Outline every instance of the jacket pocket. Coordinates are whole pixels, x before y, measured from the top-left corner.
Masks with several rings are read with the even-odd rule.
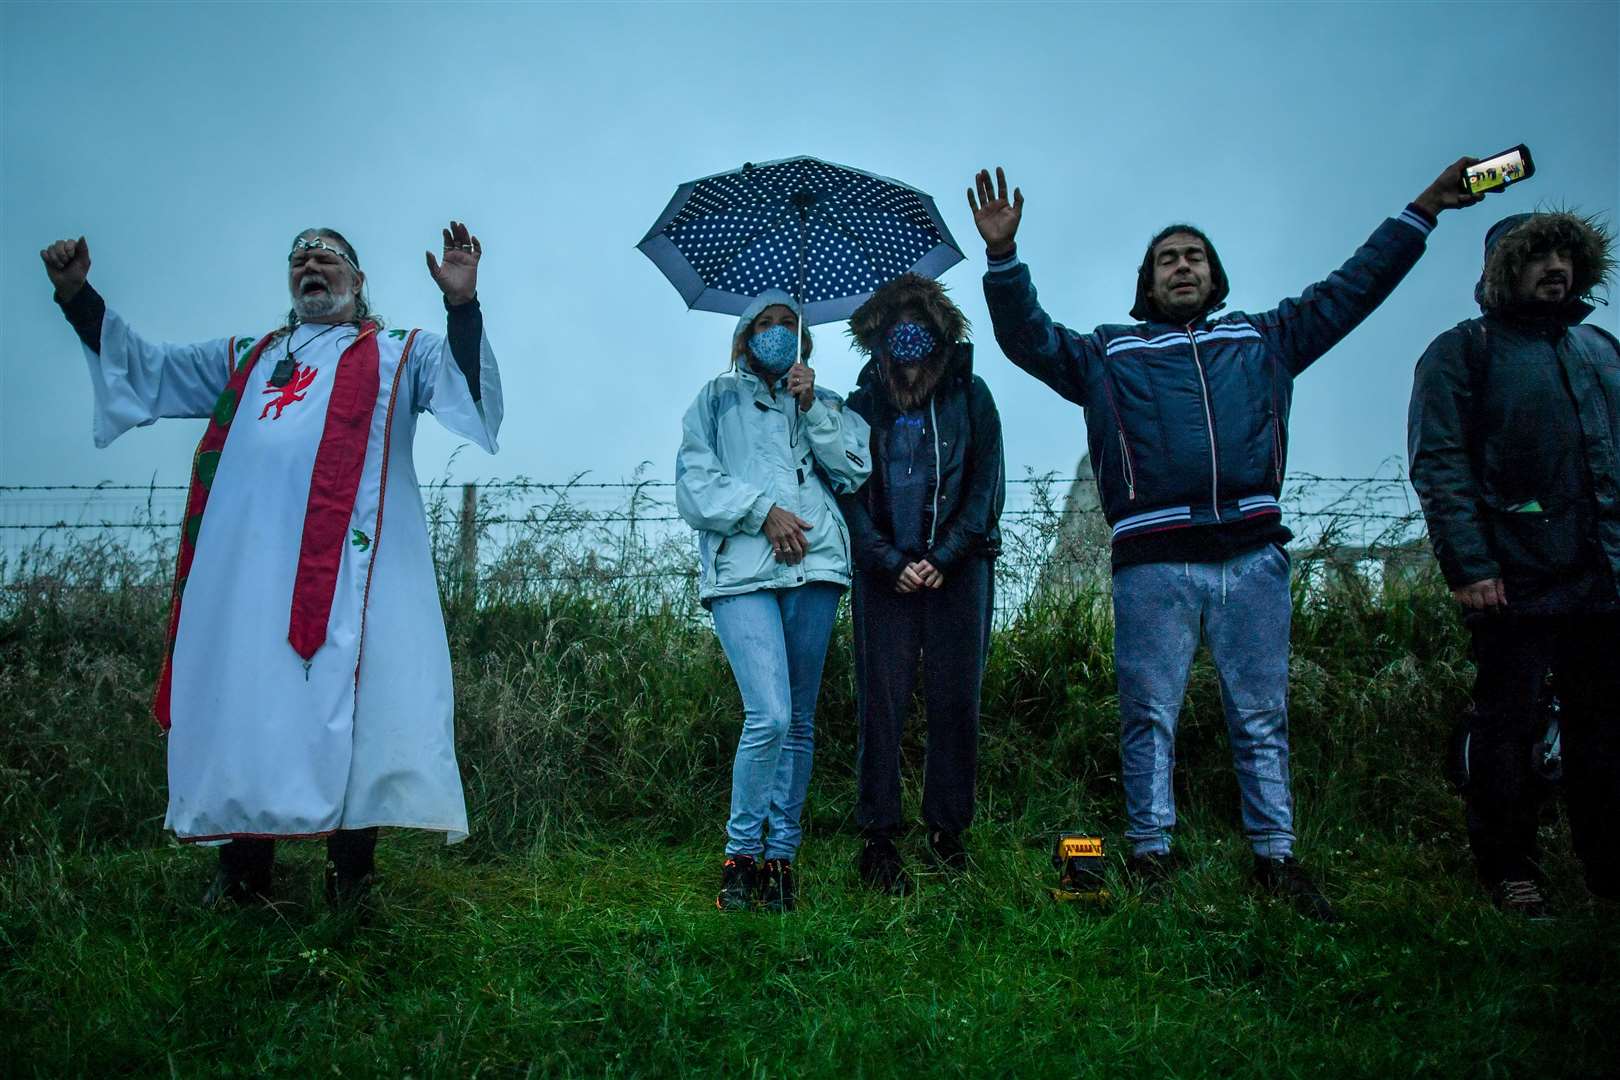
[[[1574,504],[1548,510],[1527,511],[1510,509],[1493,499],[1486,507],[1491,549],[1506,581],[1545,586],[1580,572],[1585,545],[1583,535],[1585,517]]]

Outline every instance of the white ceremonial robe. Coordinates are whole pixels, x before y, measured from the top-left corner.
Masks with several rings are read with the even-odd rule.
[[[364,466],[343,552],[325,641],[306,666],[288,641],[291,598],[313,468],[338,358],[355,339],[356,328],[302,325],[290,337],[298,368],[316,370],[300,401],[283,401],[279,417],[267,379],[289,347],[285,337],[268,346],[248,379],[213,480],[181,606],[173,661],[167,825],[181,840],[219,840],[234,836],[295,837],[379,825],[442,831],[450,844],[467,837],[465,800],[455,757],[451,663],[412,452],[417,415],[430,410],[447,429],[494,453],[503,410],[499,376],[487,336],[480,343],[480,401],[475,402],[443,336],[419,331],[400,370],[408,332],[388,329],[378,334],[380,384]],[[103,322],[100,355],[85,349],[94,391],[94,439],[103,448],[125,430],[164,417],[206,417],[257,336],[178,346],[144,342],[109,308]]]

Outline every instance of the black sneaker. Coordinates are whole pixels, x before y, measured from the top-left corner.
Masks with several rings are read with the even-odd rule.
[[[1175,852],[1144,852],[1124,860],[1124,873],[1147,894],[1159,894],[1170,887],[1170,883],[1183,867],[1183,858]]]
[[[792,862],[787,859],[766,859],[762,864],[759,884],[760,904],[765,911],[779,913],[792,912],[796,907],[796,878]]]
[[[862,881],[870,887],[893,896],[906,896],[912,891],[912,882],[905,870],[899,853],[891,839],[882,837],[867,840],[858,860],[858,873]]]
[[[1506,880],[1499,882],[1491,889],[1491,898],[1497,908],[1505,913],[1520,915],[1530,921],[1551,921],[1554,917],[1550,906],[1534,880]]]
[[[214,909],[226,904],[243,905],[268,902],[271,885],[270,875],[255,874],[243,876],[235,875],[222,867],[217,870],[216,874],[200,900],[200,906],[206,909]]]
[[[727,855],[723,865],[721,888],[716,901],[717,909],[723,911],[746,911],[752,908],[756,898],[758,873],[755,859],[748,854]]]
[[[934,864],[941,869],[953,873],[965,872],[969,867],[969,856],[959,834],[943,830],[931,830],[927,837],[927,849]]]
[[[1300,913],[1324,923],[1338,923],[1342,921],[1340,913],[1320,892],[1299,862],[1292,856],[1277,858],[1256,856],[1255,879],[1260,887],[1274,896],[1289,900]]]
[[[323,875],[324,894],[330,908],[340,911],[358,909],[366,905],[370,897],[373,881],[373,873],[367,872],[356,875],[342,873],[334,861],[328,860],[325,864]]]

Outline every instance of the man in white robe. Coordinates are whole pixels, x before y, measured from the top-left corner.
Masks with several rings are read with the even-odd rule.
[[[299,233],[288,260],[293,312],[277,331],[186,346],[142,340],[87,282],[90,254],[85,239],[57,241],[40,253],[59,303],[84,345],[94,395],[93,436],[101,448],[130,428],[164,417],[210,418],[193,469],[170,627],[170,651],[153,707],[168,729],[169,804],[165,824],[184,842],[222,843],[219,869],[204,904],[269,895],[275,839],[328,837],[327,897],[339,905],[363,898],[370,884],[377,826],[441,831],[452,844],[467,836],[465,803],[454,751],[451,666],[412,451],[418,413],[430,410],[444,426],[494,454],[503,410],[499,378],[475,294],[481,245],[460,222],[444,230],[442,259],[425,259],[447,305],[447,334],[386,329],[369,313],[358,256],[342,235],[326,228]]]

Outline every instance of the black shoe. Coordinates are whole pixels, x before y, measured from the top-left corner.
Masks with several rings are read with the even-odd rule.
[[[1505,913],[1519,915],[1530,921],[1552,921],[1554,915],[1537,882],[1529,879],[1500,881],[1491,889],[1491,898],[1496,907]]]
[[[968,854],[959,834],[943,830],[931,830],[927,837],[927,849],[933,863],[939,868],[951,873],[961,873],[969,869],[970,862]]]
[[[776,913],[792,912],[796,907],[796,877],[792,862],[787,859],[766,859],[762,864],[759,884],[760,904],[763,910]]]
[[[1126,876],[1140,891],[1141,896],[1148,902],[1161,901],[1171,890],[1173,882],[1185,865],[1185,861],[1177,851],[1132,854],[1126,861]]]
[[[748,854],[728,855],[724,861],[721,888],[716,901],[717,910],[725,911],[745,911],[751,909],[756,899],[758,871],[755,859]]]
[[[357,874],[341,872],[335,861],[329,860],[324,865],[323,884],[326,901],[331,908],[338,911],[358,909],[365,906],[370,897],[374,876],[370,871]]]
[[[1256,856],[1255,879],[1260,887],[1274,896],[1289,900],[1300,913],[1324,923],[1339,923],[1343,919],[1335,907],[1322,895],[1298,861],[1292,856],[1277,858]]]
[[[869,886],[892,896],[906,896],[912,891],[912,882],[905,870],[899,853],[892,840],[886,837],[867,839],[858,859],[858,874],[862,881]]]
[[[200,900],[200,906],[206,909],[213,909],[226,904],[243,905],[266,902],[271,888],[270,874],[237,876],[222,867],[217,870],[216,874]]]
[[[1185,867],[1185,861],[1179,853],[1172,851],[1132,854],[1126,861],[1126,873],[1136,882],[1146,889],[1167,884]]]

